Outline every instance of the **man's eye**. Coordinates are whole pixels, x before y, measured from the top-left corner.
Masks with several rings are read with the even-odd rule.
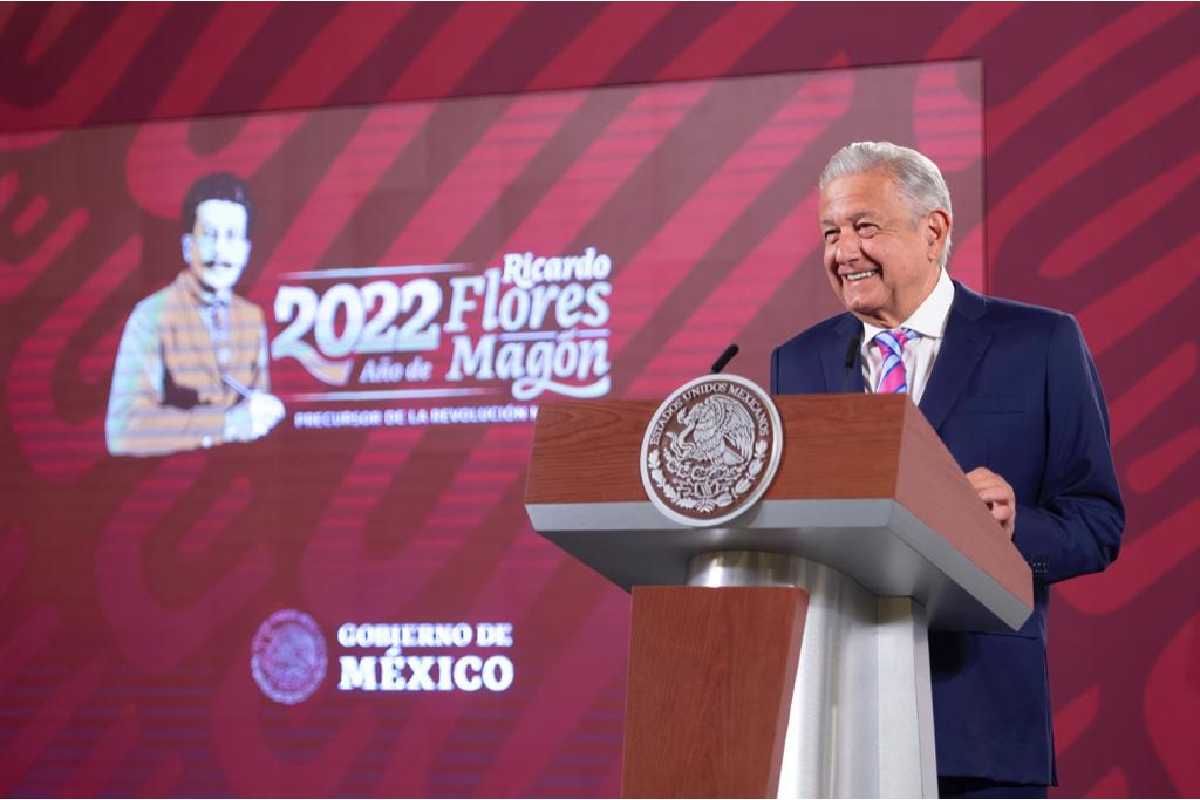
[[[869,238],[875,235],[879,229],[877,224],[866,222],[856,224],[856,231],[861,238]]]
[[[838,237],[838,230],[834,229],[830,229],[823,232],[824,240],[828,243],[833,243],[837,241]]]

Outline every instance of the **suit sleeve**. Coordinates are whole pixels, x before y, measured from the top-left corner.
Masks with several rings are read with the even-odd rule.
[[[224,429],[224,409],[216,405],[200,404],[191,409],[176,408],[164,405],[164,363],[161,338],[158,332],[158,306],[138,305],[126,325],[119,347],[111,386],[105,429],[108,451],[114,455],[160,455],[221,443]]]
[[[1036,580],[1048,583],[1102,570],[1117,557],[1125,516],[1111,453],[1109,417],[1096,369],[1075,318],[1065,315],[1058,320],[1049,345],[1046,380],[1047,448],[1046,465],[1036,505],[1018,505],[1014,543],[1030,564]]]

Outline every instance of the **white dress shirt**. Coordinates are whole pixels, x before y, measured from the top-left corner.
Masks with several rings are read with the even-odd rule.
[[[948,317],[954,297],[954,286],[947,272],[943,269],[935,286],[929,295],[909,318],[897,327],[910,329],[919,333],[920,337],[907,342],[902,357],[907,377],[908,392],[915,403],[919,404],[943,340]],[[873,392],[879,380],[883,364],[883,351],[871,340],[884,329],[864,322],[864,332],[861,350],[861,360],[865,387],[868,393]]]

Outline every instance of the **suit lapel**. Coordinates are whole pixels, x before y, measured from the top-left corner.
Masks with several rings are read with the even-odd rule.
[[[186,351],[189,355],[189,369],[194,371],[196,375],[203,374],[207,376],[206,386],[219,387],[220,393],[224,391],[221,373],[212,339],[205,317],[207,309],[182,285],[179,290],[179,301],[183,318],[182,332],[186,339]]]
[[[986,302],[983,297],[955,282],[955,296],[947,323],[946,332],[919,407],[933,428],[939,430],[948,413],[964,389],[993,337],[981,323],[986,311]]]
[[[850,370],[848,376],[845,364],[845,357],[851,339],[857,334],[861,337],[862,323],[849,314],[844,314],[835,326],[836,342],[821,351],[821,361],[825,382],[826,393],[862,393],[864,389],[861,366],[860,362],[855,361],[861,368]]]

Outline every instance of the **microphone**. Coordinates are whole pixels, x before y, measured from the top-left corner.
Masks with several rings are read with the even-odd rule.
[[[739,346],[735,343],[731,343],[721,354],[713,364],[710,369],[712,374],[720,373],[739,352]]]
[[[862,333],[857,333],[850,341],[846,352],[844,364],[845,372],[841,389],[842,394],[846,392],[849,386],[852,370],[856,365],[859,358],[862,339]]]

